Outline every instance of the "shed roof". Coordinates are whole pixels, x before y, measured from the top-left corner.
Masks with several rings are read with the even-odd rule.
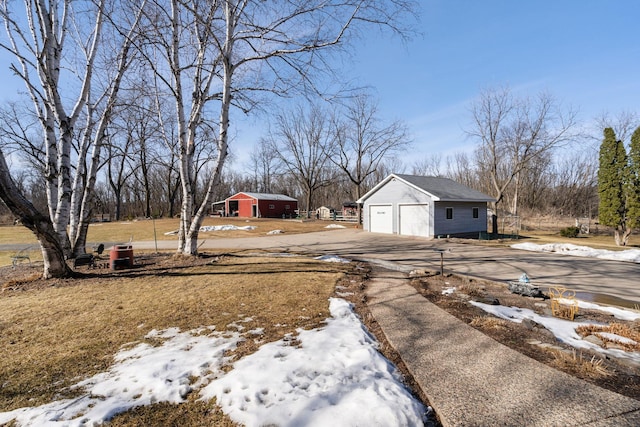
[[[397,174],[391,174],[362,197],[358,202],[361,203],[377,191],[381,187],[394,178],[401,180],[419,190],[432,196],[436,201],[485,202],[494,202],[495,198],[473,189],[448,178]]]
[[[297,201],[297,199],[281,194],[262,193],[246,192],[240,192],[236,194],[244,194],[248,196],[257,200],[268,200],[289,201]]]

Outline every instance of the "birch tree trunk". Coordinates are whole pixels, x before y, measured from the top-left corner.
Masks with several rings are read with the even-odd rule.
[[[83,25],[77,22],[71,22],[74,18],[71,0],[60,2],[29,1],[25,0],[24,5],[29,26],[23,26],[6,2],[3,1],[0,16],[4,21],[9,43],[1,45],[14,55],[15,59],[20,63],[21,69],[12,64],[11,68],[24,82],[37,114],[43,127],[43,135],[46,142],[46,176],[49,213],[53,227],[58,237],[58,241],[66,255],[71,255],[71,247],[67,232],[67,227],[70,221],[73,186],[71,162],[71,150],[75,126],[82,110],[88,101],[92,81],[94,64],[97,55],[104,19],[104,6],[106,0],[102,0],[95,4],[93,25],[88,40],[82,40],[81,45],[85,55],[84,70],[79,70],[80,84],[75,102],[68,114],[64,100],[71,97],[68,92],[60,93],[60,79],[61,71],[66,69],[62,62],[65,43],[74,24]],[[38,76],[38,83],[31,75],[32,71]]]
[[[63,277],[67,277],[71,275],[73,271],[66,265],[63,249],[60,245],[55,231],[48,215],[40,213],[22,194],[12,179],[3,153],[0,149],[0,198],[15,216],[20,218],[22,224],[34,233],[40,244],[44,262],[43,278]]]

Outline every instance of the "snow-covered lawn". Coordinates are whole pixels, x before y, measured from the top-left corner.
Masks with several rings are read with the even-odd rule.
[[[428,409],[412,396],[402,384],[396,368],[377,351],[378,344],[363,326],[349,303],[342,299],[331,298],[330,303],[331,316],[324,327],[308,331],[300,330],[294,341],[291,337],[261,346],[257,352],[233,363],[230,371],[224,375],[222,367],[230,363],[224,352],[234,349],[242,338],[238,332],[218,331],[206,328],[181,332],[176,328],[150,332],[149,337],[163,342],[156,347],[143,343],[123,348],[115,357],[115,363],[108,372],[101,373],[74,385],[84,393],[78,398],[58,401],[38,407],[24,408],[0,414],[0,425],[15,419],[20,425],[39,426],[75,426],[94,425],[134,407],[159,402],[181,403],[191,391],[207,401],[215,397],[225,413],[235,421],[250,426],[274,425],[283,426],[392,426],[421,426]]]
[[[640,263],[640,249],[634,249],[619,251],[615,251],[599,249],[594,249],[586,246],[582,246],[566,243],[551,243],[542,245],[531,243],[518,243],[511,246],[512,248],[538,252],[550,252],[567,255],[597,258],[629,262]]]

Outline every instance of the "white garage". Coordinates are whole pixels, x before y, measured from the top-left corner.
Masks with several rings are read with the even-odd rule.
[[[370,220],[371,232],[393,234],[393,205],[369,205],[368,210]]]
[[[487,203],[496,201],[491,197],[447,178],[391,174],[357,201],[363,206],[363,225],[365,230],[372,232],[424,237],[431,237],[461,235],[475,236],[487,230]]]

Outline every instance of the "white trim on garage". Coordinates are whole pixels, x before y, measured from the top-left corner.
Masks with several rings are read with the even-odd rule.
[[[369,205],[369,231],[379,233],[393,234],[393,204],[376,204],[374,205]]]

